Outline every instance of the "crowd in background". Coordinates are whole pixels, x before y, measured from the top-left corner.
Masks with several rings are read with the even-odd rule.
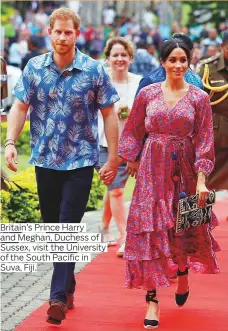
[[[147,11],[144,16],[144,22],[141,27],[138,20],[134,16],[130,18],[124,10],[121,15],[117,15],[113,7],[109,6],[103,10],[102,17],[103,25],[98,27],[89,24],[81,26],[81,33],[77,41],[77,48],[97,60],[104,62],[104,55],[103,51],[107,41],[110,37],[117,36],[121,36],[133,42],[136,49],[134,61],[128,70],[134,73],[143,76],[147,75],[151,70],[156,69],[159,65],[159,55],[161,46],[164,42],[162,34],[158,26],[153,21],[153,13]],[[47,33],[49,17],[54,8],[54,4],[39,5],[38,2],[32,2],[24,17],[16,10],[14,16],[10,18],[5,27],[4,50],[2,55],[10,68],[8,69],[9,83],[9,93],[17,80],[29,59],[40,54],[50,51],[52,47]],[[219,34],[227,28],[226,23],[221,23],[219,27],[219,31],[209,25],[205,25],[197,38],[194,38],[194,49],[191,64],[191,69],[196,70],[200,60],[216,55],[220,52],[221,39]],[[171,28],[171,34],[178,32],[182,32],[191,36],[189,29],[174,22]],[[7,109],[12,103],[11,97],[9,97]]]

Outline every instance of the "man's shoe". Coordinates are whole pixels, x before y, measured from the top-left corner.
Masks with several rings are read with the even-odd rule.
[[[66,306],[67,304],[67,309],[73,309],[74,307],[74,298],[73,294],[67,294],[67,301]]]
[[[50,306],[47,312],[48,317],[47,317],[46,321],[51,324],[60,325],[63,319],[64,320],[66,318],[67,306],[67,305],[62,302],[58,300],[55,299],[49,302]]]

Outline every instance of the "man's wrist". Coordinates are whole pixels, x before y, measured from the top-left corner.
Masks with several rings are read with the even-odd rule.
[[[11,142],[15,144],[15,140],[11,138],[7,138],[5,141],[5,145],[6,144],[9,142]]]
[[[114,166],[117,166],[118,164],[118,156],[111,156],[109,155],[107,162]]]
[[[16,145],[12,142],[13,143],[10,142],[5,144],[5,148],[8,146],[14,146]]]

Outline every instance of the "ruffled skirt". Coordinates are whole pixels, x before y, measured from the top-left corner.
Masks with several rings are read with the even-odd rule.
[[[150,289],[170,286],[169,277],[175,274],[180,263],[185,263],[194,271],[198,271],[202,273],[219,273],[218,263],[215,256],[215,252],[220,250],[219,246],[211,234],[211,230],[218,225],[218,221],[213,213],[211,223],[194,228],[189,229],[183,233],[176,235],[175,230],[176,208],[180,190],[184,190],[188,196],[196,193],[196,175],[193,168],[195,156],[192,142],[188,138],[184,141],[172,140],[163,141],[148,138],[144,147],[141,159],[135,187],[129,212],[127,227],[127,237],[124,257],[126,260],[126,287],[132,287]],[[182,181],[181,185],[176,185],[173,179],[176,169],[176,165],[171,156],[173,152],[178,154],[180,168],[181,170]]]

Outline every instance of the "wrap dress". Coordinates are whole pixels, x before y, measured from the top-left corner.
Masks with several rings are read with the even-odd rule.
[[[190,84],[188,91],[176,104],[172,109],[168,109],[161,87],[161,83],[156,83],[143,88],[136,97],[131,112],[120,139],[118,154],[129,162],[134,162],[141,152],[140,162],[127,222],[127,235],[125,252],[124,256],[126,260],[126,287],[150,289],[170,286],[169,277],[177,273],[178,265],[185,260],[189,268],[202,273],[219,273],[219,267],[214,253],[220,250],[219,245],[213,237],[211,231],[219,223],[213,213],[211,223],[188,229],[183,233],[176,235],[175,230],[175,223],[177,211],[177,205],[180,191],[184,191],[188,195],[196,194],[197,173],[201,171],[207,176],[212,172],[214,165],[214,148],[212,114],[208,94],[196,87]],[[144,141],[145,134],[148,138]],[[179,180],[174,180],[175,175]]]

